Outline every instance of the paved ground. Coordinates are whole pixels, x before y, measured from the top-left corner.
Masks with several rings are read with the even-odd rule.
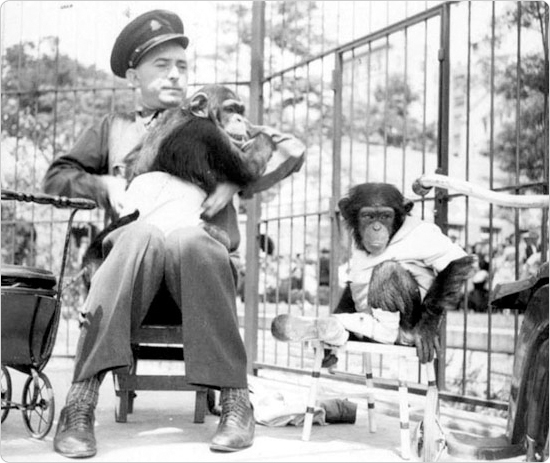
[[[218,417],[208,414],[204,424],[192,424],[194,399],[193,392],[140,392],[135,404],[135,410],[125,424],[114,422],[115,395],[110,374],[102,386],[97,413],[96,435],[99,446],[98,455],[86,461],[125,462],[216,462],[220,461],[235,462],[303,462],[338,462],[365,461],[388,462],[401,461],[399,450],[399,424],[394,393],[386,393],[377,404],[378,416],[378,432],[374,434],[368,433],[366,401],[353,396],[361,387],[322,379],[321,396],[336,393],[339,398],[348,397],[359,404],[356,424],[335,424],[314,427],[311,442],[301,442],[301,428],[290,426],[277,428],[257,425],[255,443],[250,449],[228,454],[211,452],[208,447],[210,439],[216,429]],[[39,462],[70,461],[53,452],[52,442],[59,411],[63,403],[70,381],[72,360],[53,356],[45,370],[53,385],[57,409],[53,430],[42,440],[31,439],[27,434],[20,412],[12,410],[2,425],[1,444],[1,457],[8,462]],[[273,372],[262,372],[258,381],[265,390],[306,400],[308,378]],[[14,397],[19,398],[25,376],[16,372],[12,374]],[[411,423],[413,430],[422,408],[420,399],[411,402]],[[493,419],[488,427],[487,432],[497,434],[502,432],[503,420]],[[466,461],[466,459],[449,457],[445,452],[440,461]],[[444,409],[441,413],[456,416],[455,412]],[[157,363],[144,368],[159,368]],[[175,367],[160,365],[163,369]]]

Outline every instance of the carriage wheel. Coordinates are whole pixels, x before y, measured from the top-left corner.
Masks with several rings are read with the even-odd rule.
[[[42,373],[33,372],[32,376],[28,377],[23,388],[22,399],[22,403],[24,408],[22,412],[25,425],[32,437],[40,439],[47,435],[51,428],[53,423],[55,408],[53,390],[50,382],[46,375]]]
[[[1,368],[1,405],[2,409],[1,416],[1,422],[4,422],[9,412],[10,408],[12,393],[12,387],[11,378],[8,369],[2,365]]]

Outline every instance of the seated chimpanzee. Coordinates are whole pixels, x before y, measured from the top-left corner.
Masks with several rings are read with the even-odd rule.
[[[368,340],[392,344],[416,345],[418,356],[422,363],[433,360],[435,350],[439,349],[438,332],[441,317],[445,310],[455,308],[460,297],[464,281],[472,276],[476,267],[476,257],[468,255],[445,235],[436,225],[410,216],[413,203],[405,198],[393,185],[382,183],[364,183],[351,188],[348,196],[339,201],[339,207],[347,226],[351,229],[355,245],[351,257],[349,279],[337,307],[329,317],[314,318],[280,315],[273,320],[271,330],[275,338],[282,341],[301,341],[319,339],[332,346],[342,346],[350,339]],[[327,355],[324,362],[325,367],[335,360]]]

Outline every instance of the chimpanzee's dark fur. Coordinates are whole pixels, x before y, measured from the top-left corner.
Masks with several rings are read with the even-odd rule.
[[[183,118],[161,142],[156,156],[151,166],[151,171],[159,171],[169,173],[198,186],[208,193],[212,193],[219,182],[229,181],[240,186],[244,186],[256,178],[223,131],[212,121],[188,113],[183,114]]]

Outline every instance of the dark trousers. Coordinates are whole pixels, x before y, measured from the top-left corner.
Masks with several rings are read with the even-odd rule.
[[[177,230],[166,237],[158,228],[138,221],[116,230],[106,237],[104,244],[106,258],[94,276],[86,303],[88,312],[79,340],[75,362],[74,381],[80,381],[111,369],[131,365],[133,360],[130,344],[132,331],[139,327],[149,310],[161,311],[164,307],[151,307],[151,303],[164,282],[172,298],[181,309],[186,375],[191,383],[219,388],[226,387],[247,388],[246,369],[246,352],[239,332],[236,310],[236,292],[233,267],[226,248],[199,227],[190,227]]]

